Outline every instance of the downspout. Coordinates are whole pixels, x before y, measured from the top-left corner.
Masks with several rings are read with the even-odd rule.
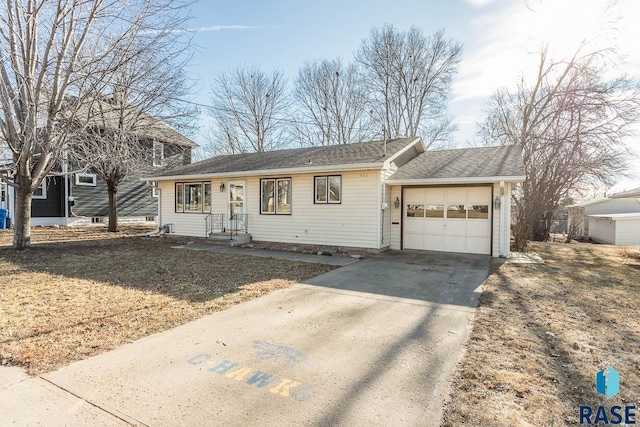
[[[505,198],[504,181],[500,181],[500,212],[499,235],[499,253],[501,257],[507,257],[508,255],[507,251],[505,250],[505,246],[504,242],[505,238],[504,233],[505,223],[504,225],[505,219]]]

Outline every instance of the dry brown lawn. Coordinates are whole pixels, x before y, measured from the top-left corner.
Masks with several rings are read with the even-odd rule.
[[[482,293],[466,355],[455,377],[450,400],[445,406],[444,426],[558,426],[579,424],[579,405],[619,405],[640,403],[640,269],[639,248],[627,249],[606,245],[549,243],[531,245],[530,251],[540,253],[546,265],[504,265],[488,278]],[[609,364],[620,372],[621,392],[608,401],[595,392],[595,373]]]
[[[53,228],[34,229],[31,249],[23,251],[10,250],[12,239],[11,231],[0,231],[0,364],[23,366],[31,375],[51,371],[69,363],[116,348],[126,343],[185,323],[202,316],[292,285],[335,268],[322,265],[210,252],[172,249],[172,244],[185,243],[185,239],[126,237],[146,232],[146,228],[124,227],[121,233],[108,233],[104,227],[79,229]]]

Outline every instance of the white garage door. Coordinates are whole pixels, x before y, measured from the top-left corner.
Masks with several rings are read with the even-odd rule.
[[[404,190],[404,222],[403,226],[404,232],[403,245],[404,249],[412,249],[487,254],[491,254],[491,187],[444,187],[442,188],[409,188]]]

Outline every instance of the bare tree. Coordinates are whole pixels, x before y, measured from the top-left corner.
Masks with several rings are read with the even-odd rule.
[[[299,141],[304,145],[320,145],[345,144],[361,141],[372,136],[373,120],[367,106],[367,93],[358,78],[358,72],[356,64],[344,65],[341,59],[327,60],[306,63],[299,71],[295,83],[294,97],[297,103],[299,113],[293,123],[293,131]]]
[[[362,68],[363,83],[371,90],[371,105],[388,136],[393,137],[399,135],[411,136],[422,135],[426,146],[446,143],[455,128],[447,111],[447,105],[452,79],[457,70],[462,48],[461,44],[446,37],[443,29],[427,37],[416,27],[412,27],[406,32],[400,32],[391,25],[386,25],[380,29],[373,27],[368,39],[364,40],[355,55],[356,60]]]
[[[222,73],[216,78],[212,91],[213,106],[211,113],[214,120],[214,126],[210,136],[211,149],[216,154],[230,154],[245,151],[263,152],[281,148],[288,144],[284,136],[286,129],[287,93],[286,81],[281,71],[265,72],[256,67],[239,67],[232,71]]]
[[[33,193],[58,162],[62,152],[73,142],[71,137],[85,131],[85,125],[78,114],[100,88],[108,87],[112,73],[140,52],[129,48],[138,37],[156,32],[170,31],[174,22],[178,22],[182,3],[169,0],[148,1],[144,0],[96,0],[92,1],[66,0],[5,0],[0,6],[0,129],[2,137],[11,152],[15,168],[15,178],[4,177],[15,189],[14,248],[21,249],[30,246],[30,224],[31,202]],[[129,55],[113,55],[114,48]]]
[[[625,140],[633,134],[632,126],[640,117],[640,91],[637,85],[624,76],[607,79],[607,62],[603,52],[582,54],[580,50],[571,58],[565,61],[555,62],[549,58],[547,50],[542,49],[535,78],[530,82],[522,78],[515,90],[500,89],[490,100],[488,117],[481,127],[481,132],[487,143],[518,144],[522,145],[526,179],[514,197],[518,226],[515,231],[515,241],[518,251],[525,247],[528,239],[548,240],[551,215],[562,198],[568,196],[573,189],[590,182],[609,182],[624,169],[626,153]]]
[[[150,33],[133,44],[139,53],[131,58],[111,76],[108,94],[97,93],[81,118],[88,125],[87,133],[76,135],[70,154],[70,160],[95,172],[107,185],[109,205],[109,232],[118,232],[118,213],[117,194],[120,183],[127,178],[152,166],[154,153],[164,158],[166,143],[179,152],[163,160],[163,166],[170,166],[182,161],[184,156],[179,143],[185,138],[166,125],[170,125],[184,132],[193,132],[198,108],[181,100],[189,93],[190,86],[184,70],[188,59],[189,44],[181,38],[181,32],[164,32]],[[162,145],[158,154],[156,144]],[[115,55],[129,52],[114,52]]]

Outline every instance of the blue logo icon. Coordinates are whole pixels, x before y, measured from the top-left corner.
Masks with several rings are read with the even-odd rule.
[[[596,373],[596,391],[601,394],[605,396],[609,399],[619,393],[619,372],[610,366],[607,366],[606,368]]]

